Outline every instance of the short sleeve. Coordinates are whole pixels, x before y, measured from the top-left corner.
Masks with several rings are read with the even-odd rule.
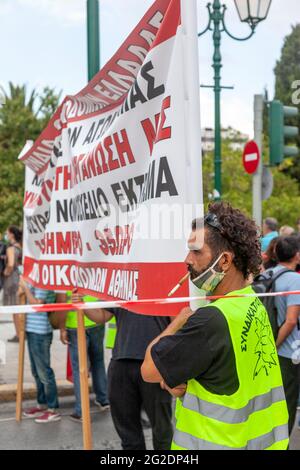
[[[163,337],[160,341],[153,346],[151,352],[152,358],[157,368],[167,385],[172,388],[204,374],[213,362],[215,351],[210,348],[209,336],[215,333],[215,329],[222,331],[216,324],[220,321],[222,316],[217,308],[208,306],[200,309],[192,315],[182,329],[178,331],[175,335]]]
[[[300,291],[300,274],[294,273],[293,274],[290,279],[289,286],[289,291]],[[298,305],[300,306],[300,294],[291,294],[287,296],[287,307]]]
[[[35,298],[39,300],[46,301],[45,303],[50,303],[49,300],[50,297],[49,292],[48,290],[40,289],[36,288],[33,294]],[[55,299],[55,294],[51,297],[54,299]]]

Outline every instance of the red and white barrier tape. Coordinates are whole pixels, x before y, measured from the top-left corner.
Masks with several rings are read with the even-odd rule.
[[[73,310],[87,310],[96,309],[123,308],[129,311],[132,306],[142,305],[146,304],[151,305],[178,304],[183,303],[188,303],[192,301],[207,300],[212,301],[227,298],[227,299],[238,298],[275,297],[293,295],[300,295],[300,290],[290,291],[266,293],[240,294],[221,296],[209,296],[164,298],[137,300],[135,301],[104,301],[84,303],[85,302],[75,303],[62,303],[30,305],[2,306],[0,308],[0,314],[21,314],[47,312],[61,312]],[[145,313],[144,315],[149,315],[149,313]],[[300,297],[299,299],[299,306],[300,304]]]

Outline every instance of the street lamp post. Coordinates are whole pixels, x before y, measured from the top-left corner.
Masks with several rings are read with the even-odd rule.
[[[208,3],[207,7],[209,15],[209,19],[207,27],[197,35],[200,37],[208,31],[213,31],[213,41],[214,47],[213,62],[212,66],[214,70],[214,86],[202,85],[206,88],[213,88],[215,100],[215,138],[214,155],[215,177],[215,187],[214,189],[215,199],[220,199],[222,194],[222,180],[221,176],[222,172],[221,135],[221,111],[220,102],[222,89],[231,89],[234,87],[226,87],[221,85],[221,70],[222,66],[221,43],[221,36],[224,31],[230,38],[239,41],[244,41],[250,38],[254,35],[257,24],[262,21],[267,17],[271,4],[272,0],[234,0],[241,21],[247,23],[250,27],[250,34],[244,38],[237,37],[230,33],[225,22],[225,16],[227,7],[218,0],[214,0],[213,3]]]
[[[99,0],[87,0],[87,36],[88,58],[88,80],[90,81],[96,74],[100,68],[100,48],[99,25]]]

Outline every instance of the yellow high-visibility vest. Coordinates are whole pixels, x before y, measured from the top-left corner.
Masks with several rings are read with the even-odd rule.
[[[65,323],[66,328],[71,329],[76,329],[78,325],[77,316],[77,311],[69,311],[66,318],[66,325]],[[84,316],[84,324],[85,328],[89,328],[97,326],[97,324],[91,320],[85,315]],[[84,302],[94,302],[100,300],[90,295],[84,295],[83,298]],[[67,295],[67,302],[71,303],[71,296],[72,294],[69,290],[66,295]]]
[[[115,316],[113,316],[110,321],[106,323],[106,328],[105,347],[108,349],[113,349],[115,344],[116,337],[117,331],[116,320]]]
[[[271,449],[287,449],[288,443],[288,414],[278,358],[273,336],[267,313],[261,301],[257,297],[251,298],[219,299],[211,304],[219,309],[224,316],[228,324],[235,356],[239,387],[237,391],[231,395],[218,395],[210,392],[194,379],[188,381],[186,393],[177,403],[176,415],[177,421],[172,446],[172,450],[215,450],[238,449],[256,450]],[[254,294],[253,289],[249,286],[244,289],[227,294]]]

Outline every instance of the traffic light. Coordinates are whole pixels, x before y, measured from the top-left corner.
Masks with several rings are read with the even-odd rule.
[[[270,166],[280,165],[285,157],[293,157],[299,155],[299,147],[287,145],[287,140],[294,139],[299,135],[299,129],[295,126],[290,126],[286,125],[286,119],[294,117],[298,115],[298,108],[296,107],[284,106],[279,100],[275,100],[270,103],[269,110],[269,135],[270,157]]]

